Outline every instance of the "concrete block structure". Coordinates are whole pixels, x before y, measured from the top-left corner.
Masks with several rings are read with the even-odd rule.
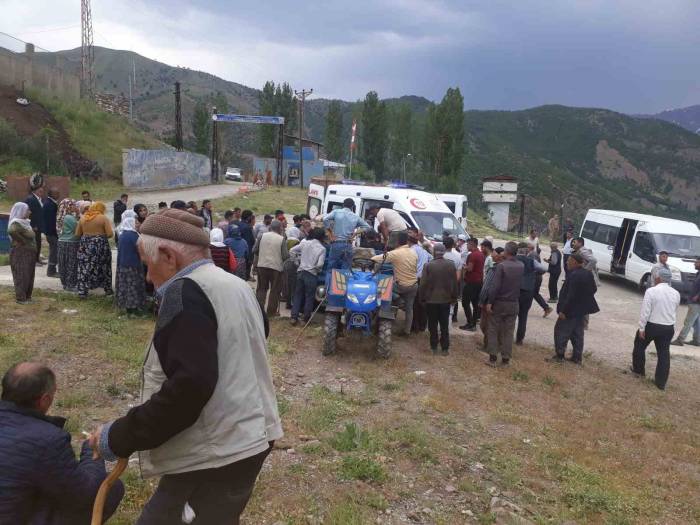
[[[150,190],[173,189],[211,184],[211,165],[208,156],[184,151],[168,150],[150,150],[124,149],[123,154],[123,185],[128,189]]]
[[[518,197],[518,186],[516,178],[505,176],[483,178],[483,194],[482,198],[483,202],[487,204],[489,212],[489,219],[493,226],[502,231],[508,231],[510,223],[509,213],[511,204],[516,202]]]

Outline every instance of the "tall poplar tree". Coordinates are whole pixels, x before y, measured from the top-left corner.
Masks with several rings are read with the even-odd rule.
[[[326,116],[325,137],[324,136],[326,154],[329,160],[336,161],[341,161],[344,157],[344,151],[342,139],[343,129],[343,122],[340,101],[334,100],[329,103],[328,111]]]
[[[361,153],[367,168],[374,172],[376,180],[380,181],[385,179],[385,160],[387,140],[387,110],[385,102],[380,101],[376,92],[370,91],[366,96],[363,103],[362,114],[361,143]]]

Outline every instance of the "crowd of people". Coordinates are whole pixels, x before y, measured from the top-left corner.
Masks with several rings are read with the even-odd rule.
[[[556,309],[551,362],[583,363],[585,332],[591,316],[600,310],[595,298],[598,286],[597,262],[583,240],[567,230],[563,249],[552,241],[550,255],[543,261],[536,230],[526,240],[495,247],[492,239],[444,235],[441,242],[428,242],[418,230],[409,229],[395,210],[373,207],[361,218],[352,199],[320,219],[297,214],[289,226],[283,209],[264,216],[260,224],[251,210],[227,209],[220,221],[210,201],[161,203],[153,215],[140,203],[130,208],[127,194],[114,202],[114,221],[107,219],[105,205],[84,193],[81,200],[57,199],[57,192],[35,188],[28,200],[13,205],[8,230],[12,240],[11,263],[17,303],[30,303],[36,266],[44,265],[40,250],[43,234],[50,248],[46,275],[59,277],[65,289],[86,298],[90,289],[103,288],[123,311],[138,315],[154,295],[156,325],[143,362],[142,402],[120,417],[94,428],[76,461],[63,420],[47,415],[56,393],[56,377],[50,369],[38,363],[17,363],[3,376],[0,406],[0,449],[0,472],[14,474],[0,476],[0,522],[87,523],[96,491],[106,475],[104,462],[140,453],[141,471],[145,477],[161,476],[156,491],[144,507],[138,525],[190,522],[213,524],[238,523],[266,457],[283,434],[267,354],[270,317],[278,315],[283,304],[290,309],[292,325],[311,320],[320,272],[353,267],[353,257],[369,258],[375,263],[392,265],[396,291],[404,311],[402,337],[426,331],[433,355],[449,355],[451,322],[460,303],[467,321],[458,328],[469,332],[482,331],[482,345],[489,367],[509,366],[515,345],[524,344],[529,312],[536,301],[546,318]],[[661,253],[652,273],[653,285],[645,294],[634,343],[632,373],[645,375],[645,349],[654,341],[658,356],[655,384],[664,390],[670,369],[669,346],[672,342],[680,296],[670,285],[671,273]],[[682,345],[700,316],[700,258],[685,327],[674,343]],[[119,482],[108,493],[105,518],[114,512],[125,491]],[[112,287],[112,236],[117,246],[115,293]],[[549,273],[548,301],[540,295],[544,273]],[[245,281],[256,281],[256,291]]]

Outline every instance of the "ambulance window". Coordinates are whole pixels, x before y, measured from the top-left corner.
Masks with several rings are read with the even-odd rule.
[[[342,203],[329,201],[328,204],[326,213],[329,213],[336,209],[340,209],[344,208]]]
[[[405,212],[398,211],[398,212],[409,228],[416,228],[416,227],[411,219],[408,214],[404,213]]]
[[[455,202],[445,201],[444,202],[448,208],[449,208],[452,213],[455,213],[456,208],[456,204]]]
[[[393,209],[393,203],[389,201],[380,200],[364,199],[362,206],[362,217],[366,220],[368,220],[368,213],[371,208],[376,207]]]
[[[462,218],[466,219],[467,217],[467,202],[463,202],[462,205]]]

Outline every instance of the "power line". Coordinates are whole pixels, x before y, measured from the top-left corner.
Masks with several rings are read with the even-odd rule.
[[[63,27],[53,28],[37,31],[25,32],[19,33],[20,36],[38,34],[52,32],[62,31],[66,30],[73,29],[80,27],[80,24],[73,24],[75,25],[67,26]]]

